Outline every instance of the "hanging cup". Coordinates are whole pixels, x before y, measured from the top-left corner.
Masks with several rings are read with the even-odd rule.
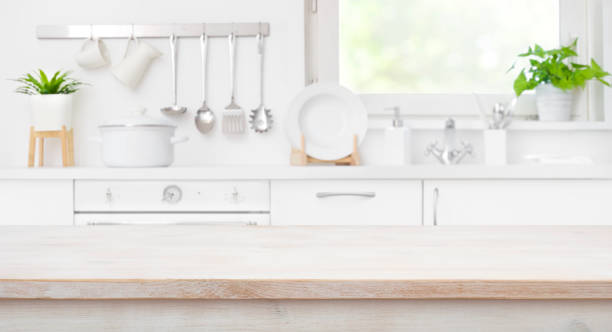
[[[121,62],[113,67],[111,71],[116,78],[125,85],[129,87],[134,88],[138,86],[152,61],[162,54],[155,48],[149,44],[131,36],[128,40],[124,57]]]
[[[88,69],[94,69],[104,67],[110,63],[110,58],[106,47],[102,40],[95,38],[89,37],[84,43],[78,53],[76,53],[74,57],[77,64],[83,68]]]

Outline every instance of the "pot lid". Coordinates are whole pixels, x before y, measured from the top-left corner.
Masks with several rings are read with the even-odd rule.
[[[106,122],[99,126],[100,128],[109,127],[170,127],[175,128],[176,126],[169,122],[162,119],[153,118],[153,117],[146,115],[146,108],[139,108],[131,113],[129,116]]]

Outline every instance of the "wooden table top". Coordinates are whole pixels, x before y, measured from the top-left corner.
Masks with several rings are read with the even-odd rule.
[[[543,226],[489,227],[477,226],[449,227],[345,227],[169,226],[97,226],[93,227],[29,226],[2,226],[0,230],[0,298],[73,299],[401,299],[612,299],[612,227],[602,226],[549,227]]]

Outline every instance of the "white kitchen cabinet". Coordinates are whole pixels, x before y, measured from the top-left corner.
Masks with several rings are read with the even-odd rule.
[[[424,181],[424,225],[592,225],[612,225],[612,181],[605,180],[441,180],[437,181]]]
[[[286,181],[280,180],[271,182],[271,225],[421,225],[421,182],[409,180],[313,180],[303,181],[297,180]]]
[[[1,212],[0,225],[73,225],[73,180],[0,180],[0,206]]]

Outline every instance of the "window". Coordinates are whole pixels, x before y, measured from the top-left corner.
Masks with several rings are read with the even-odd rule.
[[[559,29],[558,0],[408,0],[339,0],[339,80],[341,84],[362,93],[470,93],[474,92],[511,93],[513,77],[517,74],[507,72],[519,53],[526,51],[527,45],[538,43],[546,48],[558,47]]]
[[[536,42],[547,49],[579,37],[578,61],[582,62],[593,56],[587,32],[597,31],[586,24],[589,10],[597,12],[597,7],[588,4],[601,0],[336,0],[306,0],[306,81],[335,81],[352,89],[361,95],[371,114],[381,114],[385,107],[399,105],[405,115],[436,116],[458,115],[477,116],[477,107],[473,93],[479,93],[490,100],[500,101],[512,98],[512,83],[518,72],[506,72],[516,60],[516,55]],[[584,96],[578,98],[575,114],[578,119],[588,119],[589,98],[597,97],[584,92]],[[519,114],[536,114],[532,96],[527,95]]]

